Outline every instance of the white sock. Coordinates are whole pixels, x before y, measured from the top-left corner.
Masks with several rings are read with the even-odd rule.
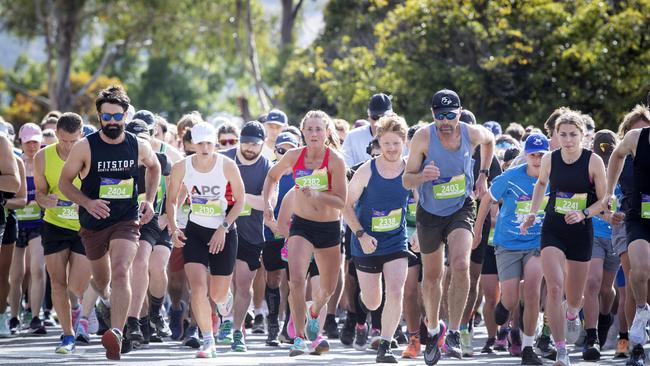
[[[230,321],[232,324],[233,320],[234,320],[232,316],[225,316],[227,317],[222,317],[222,321],[224,322],[226,321]]]
[[[263,308],[255,308],[254,311],[254,315],[256,316],[260,315],[264,315],[264,313]]]
[[[530,336],[523,334],[522,347],[523,348],[530,346],[532,347],[534,343],[534,335]]]
[[[440,332],[440,327],[439,325],[434,328],[428,328],[428,332],[430,336],[435,336],[439,334]]]
[[[202,349],[204,350],[214,345],[214,339],[212,331],[203,333],[203,345]]]

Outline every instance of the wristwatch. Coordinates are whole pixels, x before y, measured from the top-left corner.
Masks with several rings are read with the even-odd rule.
[[[221,225],[225,230],[227,233],[229,230],[230,224],[229,224],[225,219]]]
[[[366,232],[362,229],[360,230],[359,230],[355,232],[355,236],[360,239],[365,233]]]
[[[588,208],[586,208],[582,210],[583,216],[584,214],[585,219],[589,218],[589,212]]]
[[[486,177],[489,177],[489,171],[490,173],[489,169],[480,169],[479,171],[479,175],[480,173],[484,173]]]

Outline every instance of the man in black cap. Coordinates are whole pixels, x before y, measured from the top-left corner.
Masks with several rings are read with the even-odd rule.
[[[366,148],[373,138],[376,130],[375,126],[377,121],[386,114],[393,113],[391,100],[389,96],[383,93],[379,93],[372,96],[369,102],[367,111],[369,124],[352,130],[348,134],[343,144],[343,154],[347,166],[352,167],[371,158],[366,151]]]
[[[441,297],[445,251],[442,242],[447,243],[451,278],[448,295],[449,329],[446,338],[449,354],[454,357],[461,358],[459,329],[469,290],[469,266],[475,210],[474,198],[470,194],[475,189],[475,197],[481,197],[487,190],[487,179],[495,145],[493,134],[480,125],[470,125],[459,121],[462,109],[459,97],[454,91],[445,89],[437,92],[432,101],[433,123],[417,131],[413,139],[407,165],[403,177],[404,188],[418,189],[419,201],[416,217],[416,224],[422,258],[423,278],[423,295],[428,322],[427,326],[429,334],[424,355],[427,365],[436,364],[440,357],[440,348],[446,327],[444,323],[439,321],[439,307]],[[474,150],[477,145],[481,145],[481,157],[479,175],[475,185],[472,161]]]

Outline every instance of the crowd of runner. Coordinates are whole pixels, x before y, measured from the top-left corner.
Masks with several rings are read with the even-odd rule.
[[[247,333],[265,334],[268,348],[289,344],[289,356],[329,352],[332,338],[359,351],[376,350],[378,363],[398,363],[397,347],[403,358],[422,358],[427,365],[435,365],[441,357],[462,358],[501,352],[520,357],[523,365],[543,365],[543,357],[561,366],[570,365],[568,349],[578,346],[585,361],[598,361],[605,346],[615,348],[615,356],[633,366],[644,365],[650,318],[650,110],[639,103],[622,119],[618,131],[597,130],[590,115],[562,106],[551,113],[542,130],[511,123],[505,130],[495,121],[479,124],[454,91],[442,89],[431,98],[432,123],[420,122],[409,127],[384,93],[371,96],[366,118],[351,124],[318,110],[308,111],[300,121],[291,121],[277,108],[242,126],[223,120],[207,124],[197,112],[185,114],[175,125],[147,110],[136,111],[121,86],[101,90],[95,102],[100,125],[99,131],[75,113],[50,112],[39,125],[27,122],[18,130],[0,118],[0,236],[0,337],[44,335],[58,322],[63,332],[55,353],[70,354],[78,346],[100,341],[112,361],[151,342],[181,342],[200,358],[216,358],[220,349],[247,352]],[[472,348],[473,329],[484,322],[489,337],[481,350]]]

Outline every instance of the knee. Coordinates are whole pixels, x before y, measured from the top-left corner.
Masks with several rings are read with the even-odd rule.
[[[395,286],[394,287],[390,287],[386,288],[385,294],[387,303],[388,301],[397,302],[401,302],[403,298],[404,294],[404,292],[403,287]]]
[[[563,287],[560,283],[551,283],[547,282],[547,294],[548,298],[554,302],[561,302],[563,298],[564,294]]]
[[[503,306],[510,311],[513,311],[518,301],[518,299],[514,296],[510,296],[506,297],[502,297],[501,300],[500,300]]]
[[[465,273],[469,274],[469,261],[468,259],[463,257],[464,258],[455,258],[451,261],[450,266],[451,271],[454,273]]]
[[[636,280],[639,281],[647,281],[650,277],[650,267],[646,266],[636,266],[639,268],[634,268],[630,270],[631,277]]]
[[[114,282],[128,282],[129,277],[130,273],[130,265],[126,264],[119,263],[112,266],[111,271],[111,281]]]
[[[444,268],[440,267],[430,269],[423,271],[423,277],[422,286],[424,287],[431,288],[435,285],[439,284],[443,277],[444,272]]]
[[[600,291],[601,287],[601,278],[597,278],[593,277],[588,279],[586,284],[585,295],[589,297],[593,297],[597,296]]]
[[[324,283],[322,280],[320,286],[320,290],[326,294],[328,298],[329,297],[334,294],[335,290],[336,292],[337,283],[336,279],[333,281],[328,282],[330,283]]]

